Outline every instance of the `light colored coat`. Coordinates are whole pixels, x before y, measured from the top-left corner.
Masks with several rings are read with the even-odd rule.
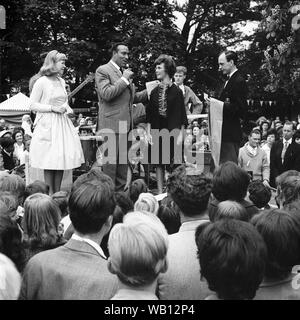
[[[98,125],[97,130],[106,129],[110,129],[119,134],[119,121],[126,121],[127,131],[130,129],[132,120],[131,110],[133,103],[143,102],[147,101],[147,91],[145,90],[136,94],[135,87],[131,82],[129,86],[122,78],[122,73],[110,62],[101,66],[96,70],[95,81],[99,102]]]
[[[253,173],[253,180],[262,180],[260,181],[266,180],[270,181],[270,164],[268,160],[266,152],[259,147],[257,149],[257,153],[255,156],[250,153],[247,149],[247,144],[249,143],[247,143],[239,150],[238,163],[240,167],[247,171],[252,171]]]
[[[168,269],[166,273],[160,273],[158,280],[158,295],[160,300],[202,300],[213,293],[208,288],[207,282],[200,280],[200,268],[199,261],[197,257],[197,248],[195,240],[195,232],[198,226],[209,221],[208,218],[204,220],[196,220],[183,223],[178,233],[173,234],[169,236],[169,246],[167,255],[168,265]]]
[[[107,262],[92,246],[85,242],[71,239],[65,245],[55,249],[45,251],[34,256],[28,263],[24,271],[20,299],[25,300],[106,300],[112,298],[118,289],[118,279],[108,271]]]

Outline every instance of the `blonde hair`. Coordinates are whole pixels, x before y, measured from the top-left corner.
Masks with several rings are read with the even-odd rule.
[[[59,225],[61,218],[61,212],[58,206],[51,197],[45,194],[37,193],[32,195],[27,198],[24,204],[24,214],[22,224],[23,222],[24,234],[24,239],[27,244],[32,247],[44,247],[51,246],[55,244],[60,240]]]
[[[41,76],[47,75],[45,76],[50,76],[58,74],[58,70],[56,67],[56,63],[63,60],[63,61],[67,59],[65,54],[61,53],[56,50],[53,50],[49,52],[45,58],[43,65],[40,70],[39,73]]]
[[[146,211],[152,213],[156,215],[158,211],[159,207],[159,204],[155,196],[150,193],[141,193],[138,198],[134,205],[134,210],[137,211]]]
[[[21,277],[14,264],[8,257],[3,254],[0,253],[0,300],[16,300],[18,299],[21,287]]]
[[[168,235],[166,229],[158,218],[152,214],[140,212],[132,212],[125,215],[123,222],[115,225],[112,229],[109,236],[108,245],[110,255],[109,262],[109,269],[112,273],[116,274],[121,282],[127,285],[137,287],[152,284],[160,273],[167,271],[167,265],[166,256],[168,248]]]

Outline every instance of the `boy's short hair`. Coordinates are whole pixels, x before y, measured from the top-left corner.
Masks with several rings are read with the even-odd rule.
[[[259,180],[255,180],[250,183],[248,188],[249,194],[249,198],[257,208],[261,209],[268,205],[272,195],[271,190],[263,184],[263,182]]]
[[[131,212],[124,217],[123,222],[115,225],[111,230],[108,242],[108,246],[110,255],[109,262],[109,269],[112,273],[116,274],[121,282],[129,286],[138,287],[152,284],[158,276],[160,272],[165,272],[167,268],[166,256],[168,247],[168,235],[160,220],[154,215],[141,212]]]
[[[261,236],[250,223],[233,219],[224,219],[207,225],[196,240],[198,251],[198,256],[200,264],[201,274],[207,281],[210,290],[215,291],[219,299],[241,300],[248,299],[253,299],[260,284],[263,279],[264,275],[267,254],[264,242]]]
[[[244,221],[248,221],[249,220],[249,216],[244,206],[243,206],[239,203],[235,201],[226,200],[228,201],[219,202],[217,210],[209,211],[209,215],[210,221],[214,222],[218,220],[225,219],[235,219]]]

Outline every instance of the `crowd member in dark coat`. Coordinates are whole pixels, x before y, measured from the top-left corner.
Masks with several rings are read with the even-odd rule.
[[[3,161],[3,168],[6,170],[12,170],[16,165],[16,158],[15,158],[13,153],[14,151],[14,141],[12,138],[4,137],[5,138],[1,138],[1,153]]]
[[[248,221],[254,215],[259,212],[258,208],[251,202],[246,200],[245,199],[250,181],[250,178],[247,172],[234,163],[229,161],[223,164],[215,171],[213,179],[213,187],[212,192],[213,196],[210,201],[208,208],[210,216],[215,216],[218,209],[219,202],[228,200],[235,201],[241,204],[246,210],[248,214]]]
[[[247,91],[248,91],[246,82],[242,75],[236,66],[237,62],[237,54],[232,51],[224,51],[219,57],[219,69],[228,77],[219,99],[224,102],[223,111],[223,117],[222,136],[221,145],[220,164],[221,164],[227,161],[232,161],[237,163],[240,144],[242,139],[242,131],[240,121],[244,116],[247,109]]]
[[[150,97],[150,102],[146,112],[147,121],[150,125],[148,127],[148,135],[153,134],[153,129],[166,129],[170,131],[177,129],[177,133],[172,134],[175,140],[170,139],[170,146],[168,150],[158,141],[154,141],[154,147],[151,148],[151,152],[157,151],[159,156],[155,164],[158,164],[156,173],[157,173],[158,194],[163,192],[164,169],[164,165],[174,163],[174,158],[176,145],[181,145],[183,138],[183,127],[188,124],[183,95],[182,91],[171,81],[176,71],[176,66],[171,56],[165,55],[161,55],[155,62],[156,73],[157,79],[161,81],[156,88],[152,90]],[[151,154],[151,160],[154,159]],[[179,162],[177,158],[175,162]]]
[[[292,138],[294,133],[293,126],[293,122],[285,122],[283,129],[283,139],[278,141],[273,144],[270,154],[270,181],[272,186],[276,187],[275,181],[276,177],[282,173],[289,170],[295,170],[300,171],[300,145],[295,142]]]

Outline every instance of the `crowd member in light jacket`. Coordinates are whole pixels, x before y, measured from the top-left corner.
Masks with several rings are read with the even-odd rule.
[[[238,163],[240,167],[247,171],[251,175],[253,180],[261,180],[267,186],[269,186],[270,169],[270,165],[268,161],[266,153],[259,147],[259,143],[261,138],[261,134],[259,130],[255,129],[251,131],[249,136],[249,140],[239,151]]]

